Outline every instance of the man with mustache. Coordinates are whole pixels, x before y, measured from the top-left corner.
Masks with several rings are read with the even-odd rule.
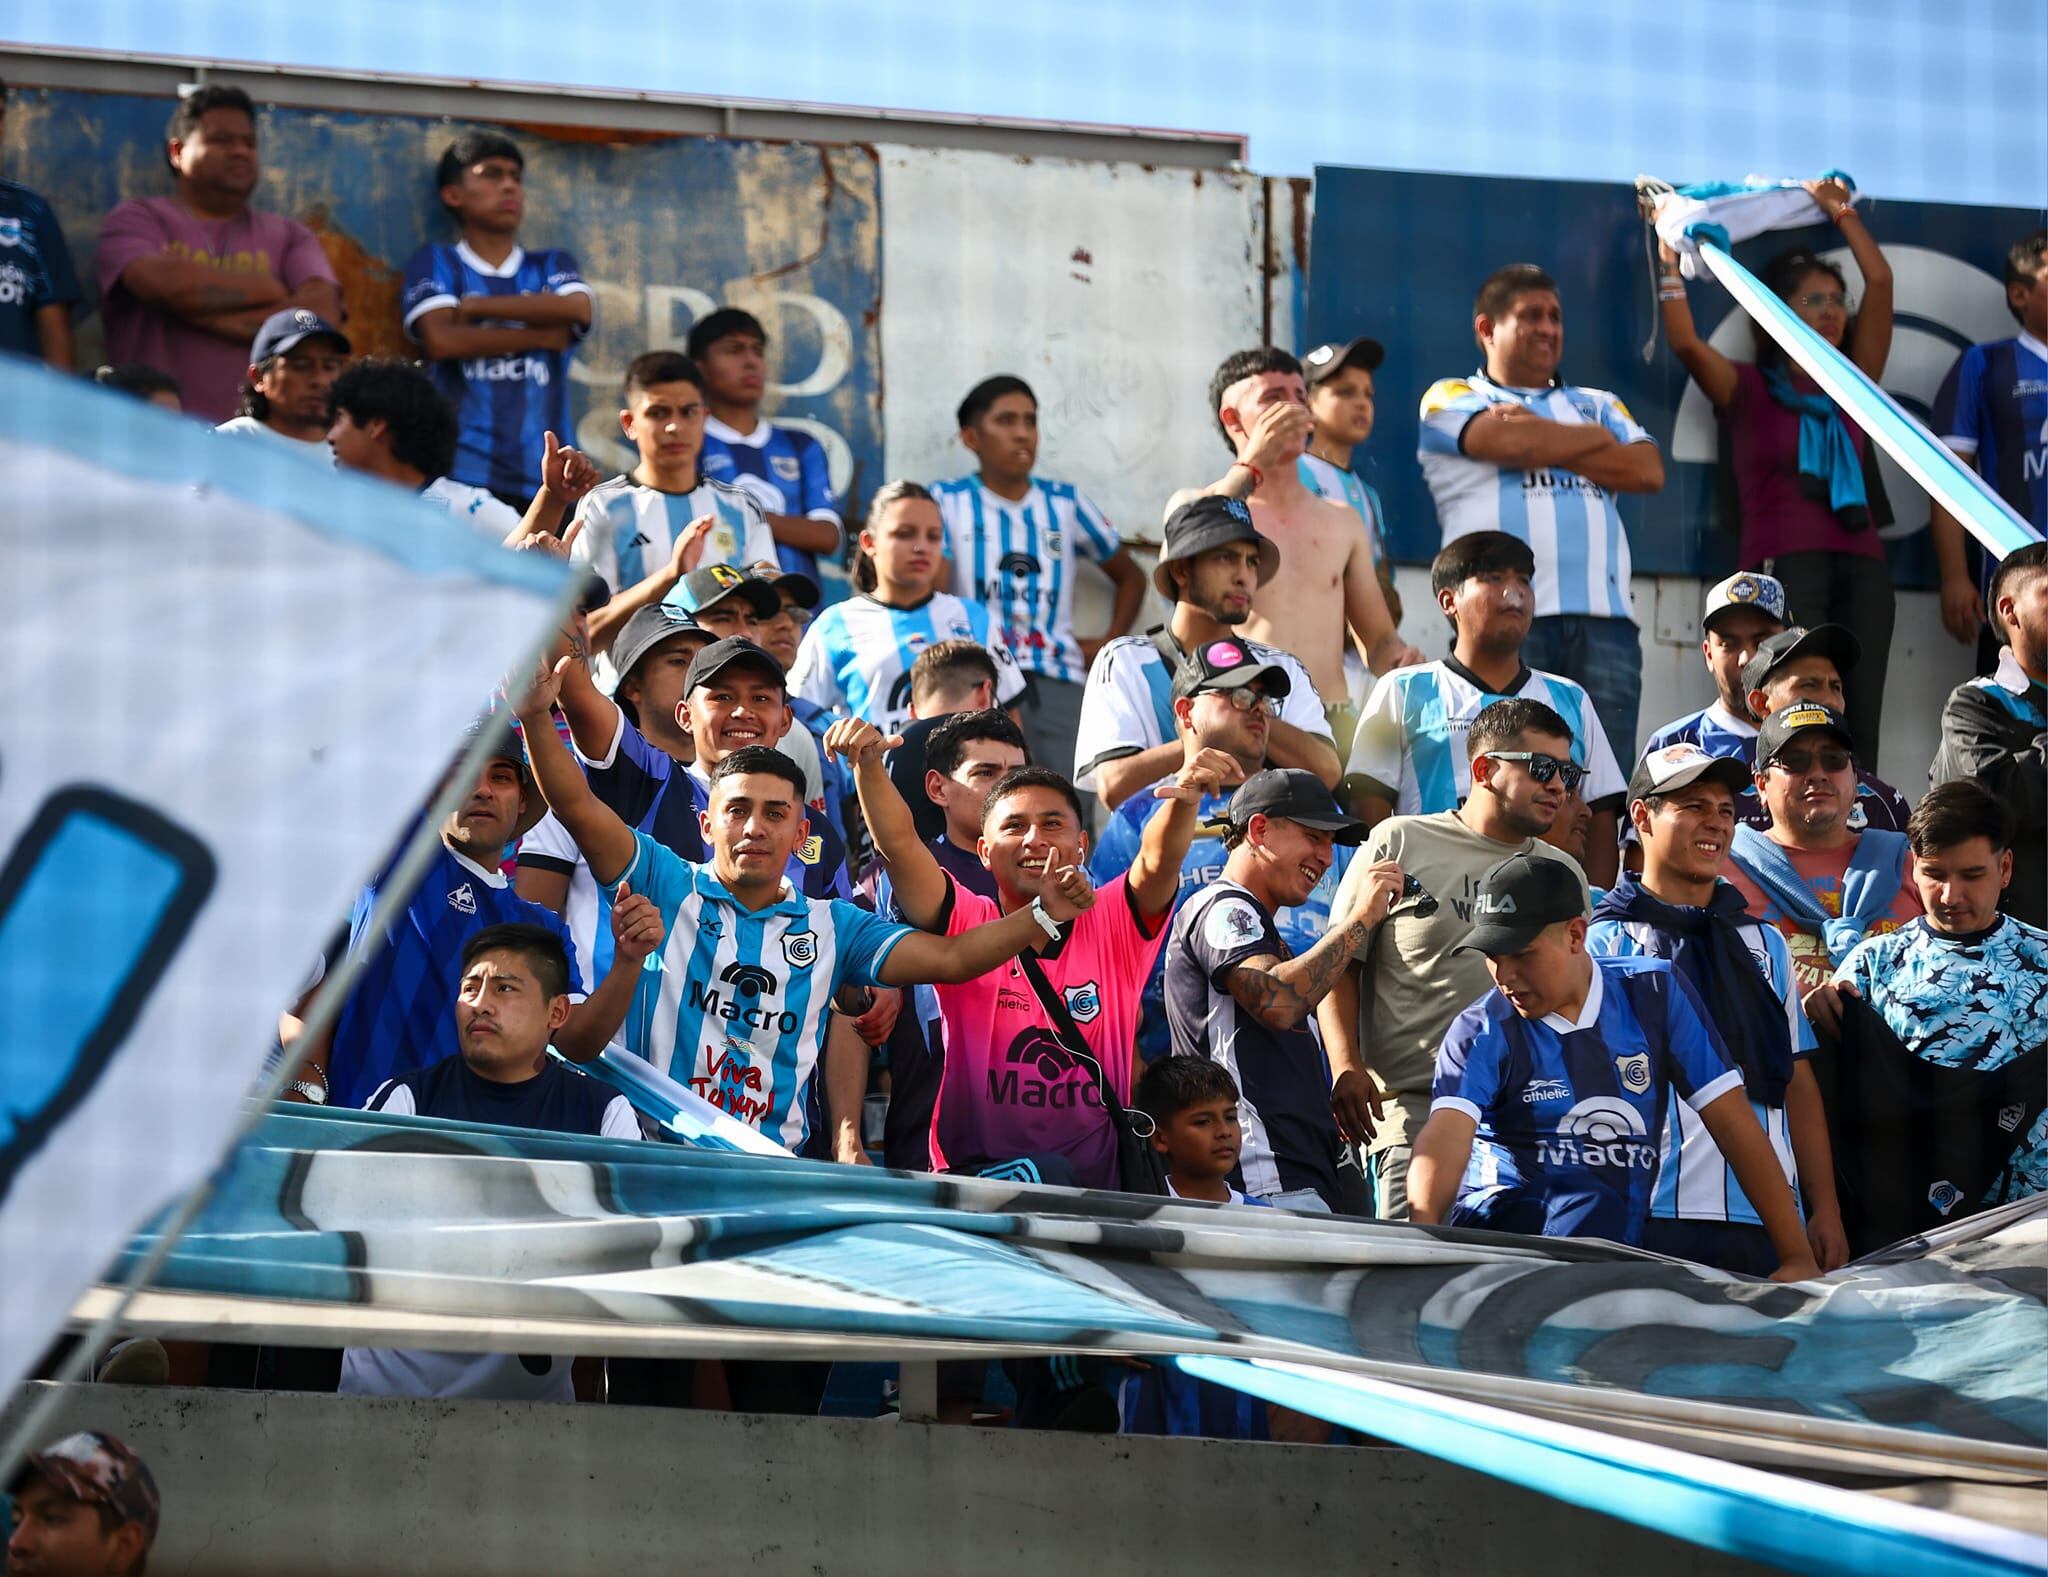
[[[1304,902],[1331,868],[1336,843],[1356,844],[1368,829],[1340,809],[1323,783],[1303,770],[1258,771],[1230,797],[1222,841],[1229,852],[1221,877],[1181,906],[1166,949],[1165,998],[1174,1055],[1208,1057],[1229,1070],[1241,1092],[1242,1148],[1236,1173],[1246,1195],[1276,1206],[1357,1214],[1364,1212],[1364,1190],[1355,1166],[1350,1166],[1331,1111],[1329,1068],[1310,1021],[1317,1005],[1388,914],[1404,885],[1399,863],[1383,858],[1365,872],[1352,904],[1315,944],[1297,956],[1275,927],[1275,911]]]

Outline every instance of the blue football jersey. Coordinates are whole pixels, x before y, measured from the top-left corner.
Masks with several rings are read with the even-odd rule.
[[[1933,429],[1951,449],[1971,462],[1999,496],[2043,534],[2048,534],[2048,345],[2024,332],[2013,338],[1970,347],[1951,370],[1938,393],[1931,417]],[[1982,558],[1981,589],[1987,591],[1996,561],[1987,553]]]
[[[1666,1102],[1673,1091],[1696,1112],[1743,1082],[1691,985],[1663,959],[1595,957],[1592,984],[1576,1025],[1556,1015],[1524,1021],[1497,990],[1490,991],[1453,1020],[1439,1052],[1431,1108],[1461,1110],[1478,1124],[1471,1158],[1449,1223],[1547,1235],[1597,1237],[1638,1245],[1658,1174]]]
[[[0,179],[0,351],[39,356],[40,345],[34,315],[46,306],[74,307],[80,301],[80,290],[65,237],[53,211],[38,193],[16,183]]]
[[[829,524],[844,537],[844,523],[831,482],[829,457],[822,443],[801,428],[760,420],[752,433],[743,435],[714,417],[708,418],[698,467],[705,477],[739,487],[751,495],[766,513],[805,517]],[[805,575],[822,584],[817,556],[804,550],[777,543],[774,556],[784,569]]]
[[[544,431],[553,430],[566,441],[572,433],[567,369],[574,350],[529,350],[501,355],[429,363],[436,385],[458,410],[457,458],[450,474],[458,481],[524,497],[539,489]],[[591,294],[574,258],[562,249],[514,250],[501,267],[491,267],[464,242],[430,244],[419,249],[405,266],[402,301],[404,331],[417,342],[416,321],[427,312],[456,306],[462,297],[484,295]],[[588,329],[577,329],[572,338],[580,341]]]
[[[555,932],[569,951],[573,991],[585,990],[570,934],[554,911],[517,896],[501,872],[487,869],[440,845],[408,904],[383,931],[373,931],[369,924],[383,875],[360,894],[350,919],[349,952],[371,954],[337,1019],[327,1071],[331,1104],[359,1108],[386,1081],[460,1054],[453,1008],[461,981],[461,953],[470,936],[491,925],[514,922],[540,924]]]

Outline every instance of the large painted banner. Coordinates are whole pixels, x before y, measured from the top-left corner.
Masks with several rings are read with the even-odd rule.
[[[1425,563],[1442,544],[1434,508],[1415,462],[1418,400],[1433,380],[1469,373],[1481,360],[1472,332],[1473,298],[1486,275],[1510,262],[1535,262],[1558,279],[1565,317],[1564,379],[1615,391],[1664,449],[1668,480],[1661,494],[1622,500],[1637,574],[1718,578],[1733,568],[1735,537],[1717,523],[1716,427],[1711,410],[1659,336],[1646,230],[1632,185],[1410,173],[1318,166],[1304,345],[1369,333],[1384,342],[1388,356],[1377,375],[1378,424],[1358,463],[1386,500],[1397,557]],[[1947,373],[1968,345],[2015,333],[2001,283],[2004,254],[2016,240],[2043,225],[2042,211],[1877,200],[1863,210],[1895,271],[1897,325],[1883,387],[1924,420]],[[1926,496],[1895,464],[1884,461],[1902,584],[1930,583]],[[1753,359],[1751,320],[1725,292],[1711,285],[1692,292],[1701,333],[1731,359]],[[1856,273],[1832,225],[1758,235],[1733,247],[1734,258],[1753,271],[1784,247],[1810,246]]]
[[[500,676],[534,654],[557,616],[566,574],[553,560],[509,553],[388,483],[341,474],[268,444],[230,443],[152,407],[20,361],[0,360],[0,466],[9,484],[0,524],[0,876],[0,1396],[5,1396],[53,1337],[72,1301],[141,1222],[202,1178],[220,1156],[275,1036],[279,1007],[296,999],[323,941],[452,763]]]

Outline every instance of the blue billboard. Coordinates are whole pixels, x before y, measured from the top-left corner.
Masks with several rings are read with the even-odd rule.
[[[1661,494],[1623,499],[1637,573],[1717,577],[1734,568],[1735,534],[1716,520],[1716,432],[1712,413],[1658,333],[1650,254],[1632,188],[1618,184],[1473,177],[1318,166],[1303,345],[1369,333],[1385,345],[1375,431],[1354,462],[1387,502],[1396,557],[1425,563],[1441,544],[1435,511],[1415,460],[1420,396],[1435,379],[1469,373],[1482,362],[1472,329],[1473,298],[1483,278],[1507,262],[1536,262],[1558,279],[1565,315],[1564,379],[1617,393],[1665,450],[1667,481]],[[2040,211],[1877,200],[1863,209],[1895,272],[1898,321],[1884,386],[1924,418],[1945,375],[1965,346],[2015,332],[2000,283],[2005,253],[2015,240],[2043,224]],[[1886,462],[1887,490],[1897,521],[1890,529],[1902,584],[1931,584],[1926,501],[1919,489]],[[1750,356],[1751,325],[1720,287],[1705,281],[1691,287],[1699,330],[1730,356]],[[1801,244],[1848,259],[1832,226],[1773,233],[1734,248],[1752,270],[1781,249]]]

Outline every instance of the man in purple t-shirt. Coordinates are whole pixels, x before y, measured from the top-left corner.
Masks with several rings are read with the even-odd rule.
[[[129,198],[112,209],[102,226],[97,263],[110,362],[144,364],[179,380],[185,411],[216,424],[232,416],[255,334],[267,317],[284,308],[304,307],[332,323],[343,321],[342,289],[315,235],[299,221],[250,207],[249,199],[260,178],[253,103],[238,87],[208,85],[182,98],[166,130],[166,157],[175,179],[174,196]]]

